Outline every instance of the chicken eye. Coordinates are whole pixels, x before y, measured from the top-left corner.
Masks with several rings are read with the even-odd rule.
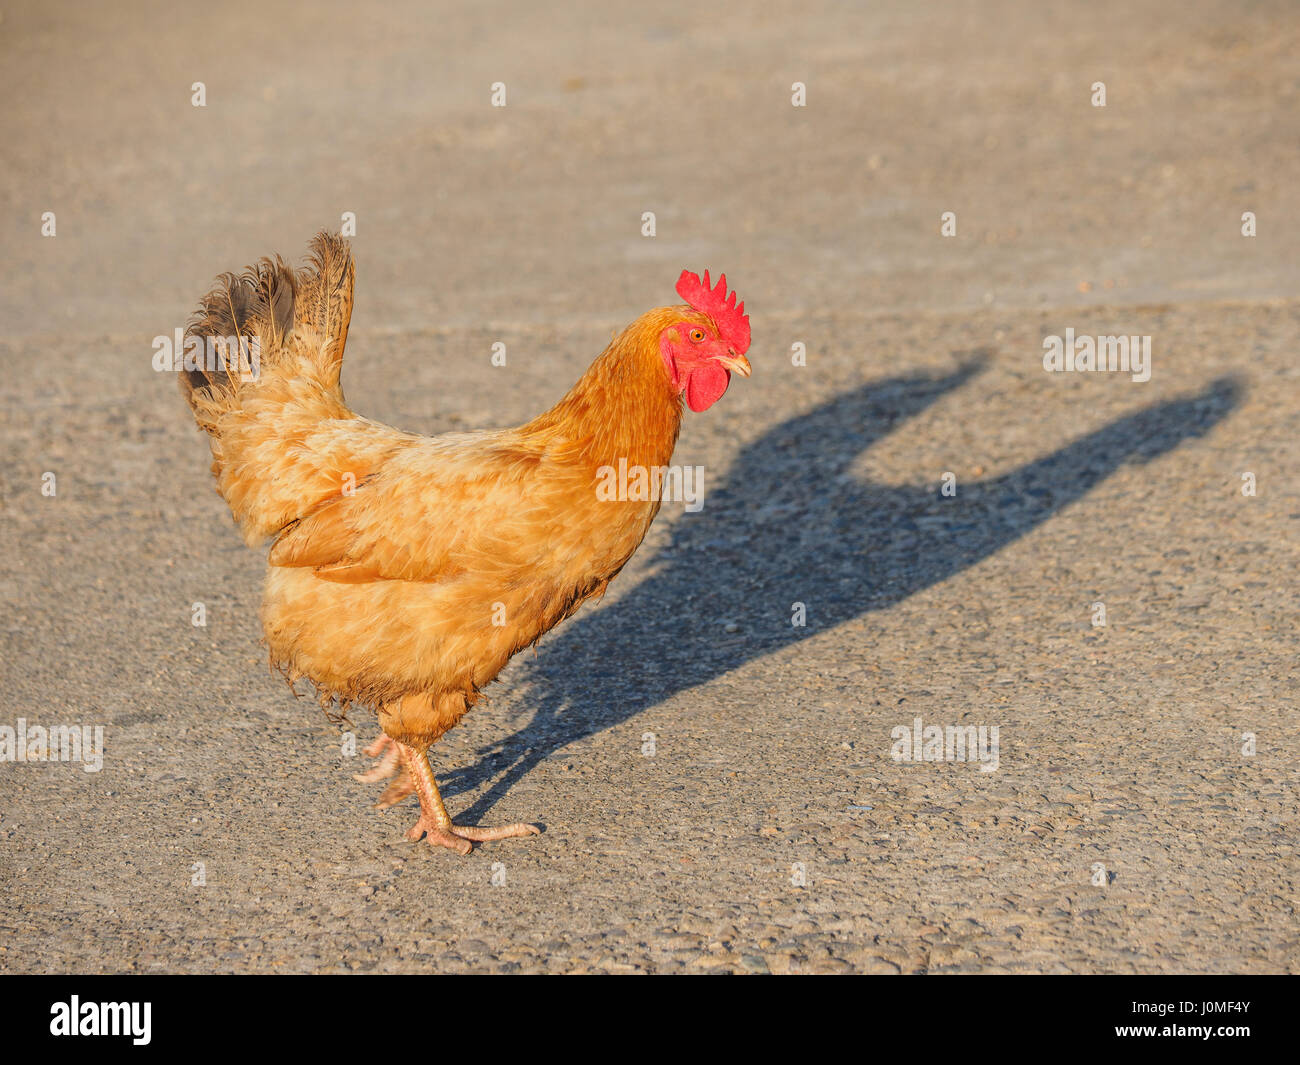
[[[703,330],[699,328],[695,328],[690,331],[689,336],[691,341],[698,344],[704,340],[705,334]]]

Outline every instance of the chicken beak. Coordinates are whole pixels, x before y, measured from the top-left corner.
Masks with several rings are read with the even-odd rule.
[[[751,365],[744,355],[732,352],[727,356],[716,357],[716,361],[725,367],[747,378],[751,376]]]

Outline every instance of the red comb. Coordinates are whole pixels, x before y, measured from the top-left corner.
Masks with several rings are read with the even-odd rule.
[[[725,274],[721,275],[716,287],[711,287],[709,272],[705,270],[703,282],[697,274],[684,269],[676,286],[677,293],[694,309],[709,316],[717,326],[722,337],[739,354],[744,354],[749,346],[751,336],[748,316],[744,312],[744,303],[737,304],[737,295],[733,291],[728,298]]]

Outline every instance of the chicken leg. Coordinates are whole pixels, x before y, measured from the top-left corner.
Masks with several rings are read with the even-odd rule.
[[[519,823],[493,828],[484,828],[455,825],[446,810],[425,752],[401,743],[383,734],[364,752],[382,760],[366,774],[357,774],[357,779],[372,782],[394,775],[400,765],[403,774],[387,788],[377,804],[385,810],[414,791],[420,797],[421,817],[406,834],[408,839],[416,841],[425,836],[432,846],[442,846],[468,855],[474,843],[538,834],[542,830],[535,824]]]
[[[397,744],[382,731],[374,742],[363,751],[366,755],[377,760],[375,765],[364,772],[354,774],[354,779],[363,783],[376,783],[395,776],[398,777],[390,783],[375,804],[380,810],[386,810],[404,799],[415,791],[415,784],[405,767]]]

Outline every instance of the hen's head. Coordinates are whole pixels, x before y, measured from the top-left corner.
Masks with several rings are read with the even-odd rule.
[[[659,344],[665,366],[674,386],[685,395],[687,405],[696,413],[707,409],[725,393],[733,370],[748,378],[752,370],[745,354],[751,341],[749,319],[733,291],[728,298],[725,274],[721,276],[716,287],[711,287],[708,270],[702,281],[698,275],[684,270],[675,289],[691,308],[683,308],[682,318],[660,331]]]

